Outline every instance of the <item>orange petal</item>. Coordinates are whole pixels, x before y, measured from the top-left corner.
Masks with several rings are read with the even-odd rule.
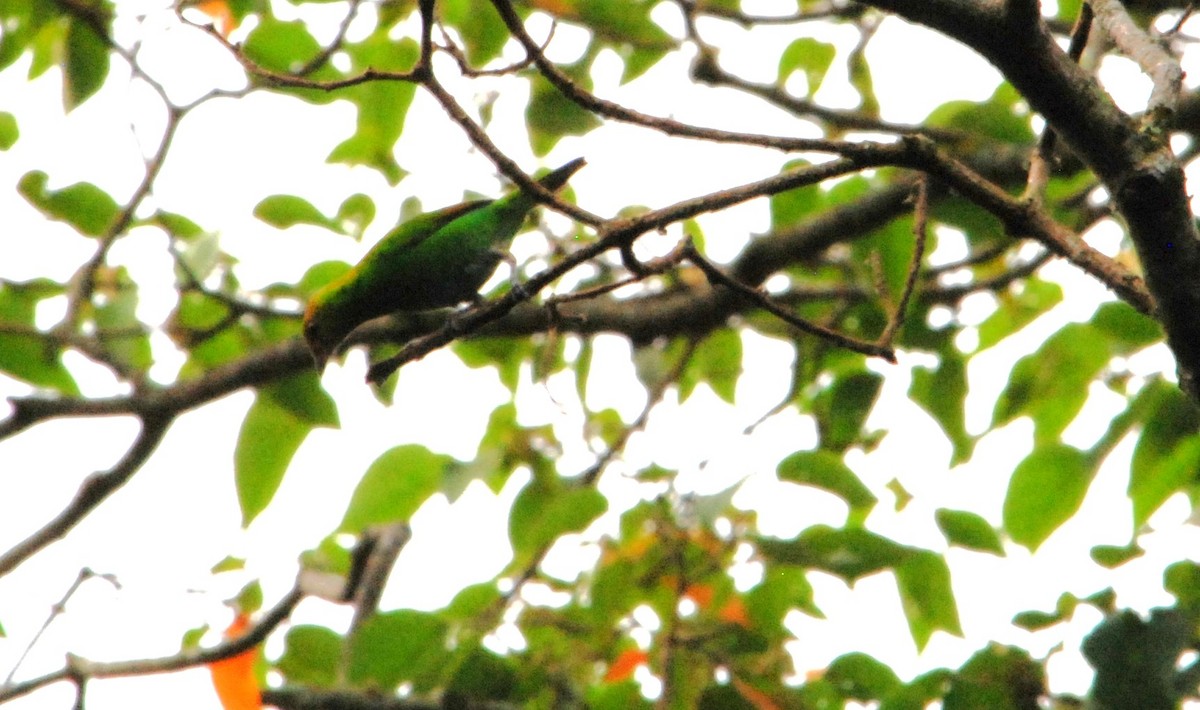
[[[638,649],[629,649],[620,653],[616,659],[611,665],[604,677],[604,682],[619,682],[630,678],[638,666],[647,663],[649,658],[647,653]]]

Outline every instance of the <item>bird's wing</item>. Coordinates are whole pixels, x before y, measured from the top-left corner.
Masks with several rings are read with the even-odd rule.
[[[460,217],[490,204],[491,200],[476,200],[462,203],[431,212],[421,214],[397,226],[382,239],[377,246],[384,247],[390,252],[397,250],[407,250],[415,248],[443,227]]]

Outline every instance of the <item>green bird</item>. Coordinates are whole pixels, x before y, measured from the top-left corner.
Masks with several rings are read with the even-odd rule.
[[[500,262],[508,257],[506,249],[536,202],[532,196],[519,189],[499,199],[470,201],[418,216],[396,226],[373,247],[356,266],[315,293],[308,302],[303,319],[303,334],[321,373],[334,349],[359,325],[371,319],[396,312],[414,312],[452,306],[480,299],[479,288],[491,277]],[[579,157],[540,178],[537,183],[551,191],[559,190],[586,162]]]

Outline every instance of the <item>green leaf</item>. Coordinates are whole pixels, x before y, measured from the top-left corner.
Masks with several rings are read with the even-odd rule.
[[[733,329],[718,329],[702,341],[696,349],[680,382],[680,401],[685,401],[700,381],[709,385],[717,396],[733,405],[737,381],[742,371],[743,344],[739,333]]]
[[[1090,322],[1101,332],[1107,335],[1113,344],[1113,351],[1117,354],[1127,354],[1161,341],[1163,337],[1162,327],[1158,321],[1139,312],[1131,306],[1121,301],[1100,304]]]
[[[302,421],[316,427],[338,428],[340,425],[336,402],[321,386],[320,377],[313,371],[308,370],[283,377],[260,389],[261,394],[270,398],[277,404]]]
[[[881,388],[883,379],[881,375],[865,370],[859,370],[837,378],[832,385],[820,394],[813,403],[813,411],[817,419],[821,448],[843,451],[861,440],[863,426],[873,406]]]
[[[1177,606],[1186,612],[1194,615],[1200,611],[1200,565],[1190,560],[1184,560],[1174,563],[1167,567],[1163,574],[1163,588],[1177,599]]]
[[[607,499],[593,488],[568,487],[564,485],[557,486],[535,480],[529,483],[518,495],[510,511],[509,536],[514,552],[513,568],[522,566],[564,534],[582,531],[607,509]]]
[[[259,23],[247,36],[242,49],[246,57],[262,68],[282,73],[291,73],[300,69],[322,51],[322,47],[308,30],[307,26],[301,20],[281,21],[268,14],[259,17]]]
[[[373,220],[376,213],[375,202],[368,196],[361,193],[356,193],[346,198],[339,207],[337,214],[337,221],[341,230],[353,236],[355,240],[361,240],[364,232]]]
[[[326,216],[308,201],[300,197],[292,195],[273,195],[265,198],[258,203],[253,211],[255,217],[272,226],[283,229],[300,224],[307,224],[319,226],[335,231],[341,231],[340,224]]]
[[[370,466],[356,488],[338,529],[342,532],[358,532],[373,524],[408,520],[429,497],[438,491],[444,472],[453,459],[445,455],[433,453],[423,446],[412,444],[395,447],[383,453]]]
[[[771,230],[775,232],[799,223],[826,205],[826,197],[818,184],[809,184],[772,195],[769,199],[771,222]],[[803,168],[812,165],[809,161],[799,159],[786,162],[781,172]]]
[[[982,135],[1004,143],[1027,145],[1036,140],[1030,122],[1031,115],[1018,94],[1009,84],[1002,84],[988,101],[980,103],[968,101],[952,101],[941,105],[930,114],[926,121],[927,125],[957,129],[974,134]]]
[[[449,663],[450,654],[446,646],[447,623],[432,614],[411,610],[398,610],[370,616],[350,641],[350,658],[348,677],[353,686],[389,693],[403,682],[411,682],[415,691],[423,693],[436,686],[450,669]]]
[[[70,396],[78,396],[80,392],[71,374],[62,363],[62,351],[41,336],[35,325],[36,310],[40,301],[63,294],[63,286],[47,279],[38,279],[22,283],[0,280],[0,324],[6,328],[0,328],[0,371],[35,386],[49,388]]]
[[[266,508],[274,496],[295,453],[314,425],[297,417],[268,394],[259,392],[242,425],[235,448],[234,459],[235,484],[243,517],[242,526],[248,526],[253,519]]]
[[[289,684],[322,687],[331,687],[337,682],[338,670],[342,655],[342,637],[328,628],[310,625],[292,626],[286,634],[284,652],[275,665],[276,669],[281,673]]]
[[[5,151],[11,148],[19,138],[19,129],[18,124],[14,115],[8,112],[0,111],[0,151]]]
[[[953,676],[950,689],[943,702],[944,710],[1031,710],[1041,707],[1038,699],[1045,694],[1045,674],[1041,664],[1032,659],[1026,651],[1013,647],[992,644],[978,652]]]
[[[1190,649],[1193,642],[1195,622],[1190,616],[1174,609],[1155,609],[1145,621],[1132,611],[1123,611],[1107,618],[1085,639],[1082,647],[1085,658],[1097,670],[1089,697],[1101,708],[1137,708],[1141,710],[1175,710],[1183,698],[1185,685],[1176,681],[1180,674],[1176,671],[1182,654]]]
[[[1003,519],[1005,528],[1014,541],[1034,551],[1047,539],[1049,535],[1078,511],[1095,472],[1095,462],[1085,453],[1067,445],[1057,443],[1039,447],[1017,465],[1011,478],[1003,507]]]
[[[863,653],[853,652],[838,657],[829,664],[825,674],[825,679],[836,687],[845,698],[856,700],[876,700],[885,698],[901,686],[901,680],[890,667],[874,658]]]
[[[386,81],[370,81],[336,92],[336,97],[350,100],[358,109],[355,133],[333,149],[326,161],[332,163],[343,163],[351,165],[362,165],[378,170],[393,185],[397,184],[405,173],[396,161],[394,155],[395,145],[403,130],[406,115],[415,93],[416,85],[410,82]],[[346,46],[345,50],[351,59],[354,71],[359,72],[371,69],[379,71],[402,72],[410,70],[418,59],[419,47],[410,37],[397,41],[389,37],[387,31],[376,31],[365,41]]]
[[[1107,337],[1091,324],[1070,323],[1048,338],[1036,352],[1021,358],[1013,368],[1007,385],[996,402],[992,426],[1002,425],[1021,415],[1029,415],[1034,424],[1036,445],[1055,442],[1082,409],[1088,395],[1088,385],[1096,378],[1111,359],[1112,353]]]
[[[836,54],[835,45],[805,37],[794,40],[780,55],[777,82],[783,86],[794,71],[804,72],[807,84],[807,95],[810,99],[819,89]]]
[[[651,20],[650,13],[655,4],[634,0],[607,0],[603,2],[576,0],[567,4],[574,6],[578,19],[597,35],[607,41],[623,44],[631,44],[638,47],[668,50],[675,48],[675,41],[670,35]]]
[[[531,76],[531,96],[526,108],[525,117],[533,150],[538,157],[547,155],[562,137],[570,135],[582,135],[600,126],[601,122],[591,113],[563,95],[538,72]],[[590,80],[585,77],[572,77],[581,83],[581,88],[590,89]]]
[[[137,317],[138,293],[137,286],[124,266],[109,270],[104,284],[98,284],[94,319],[97,335],[103,345],[105,356],[129,376],[137,376],[147,371],[153,363],[150,341],[146,328]]]
[[[952,346],[943,349],[936,369],[917,367],[913,369],[908,396],[926,411],[942,428],[953,447],[951,467],[969,460],[976,442],[968,433],[965,426],[965,402],[967,391],[967,382],[965,361]]]
[[[904,612],[909,624],[910,631],[919,651],[925,648],[934,631],[941,630],[959,636],[963,636],[951,583],[949,568],[941,555],[927,551],[918,551],[894,570]]]
[[[94,184],[83,182],[74,184],[58,190],[47,190],[48,175],[40,171],[30,171],[23,176],[17,185],[20,194],[46,216],[69,224],[83,234],[91,236],[103,236],[114,222],[119,212],[119,207],[113,198]]]
[[[1060,302],[1063,296],[1061,287],[1057,284],[1034,278],[1025,280],[1018,288],[1001,291],[995,295],[998,300],[998,309],[981,324],[978,329],[979,339],[978,352],[988,348],[1013,334]]]
[[[518,672],[512,659],[499,656],[483,648],[477,646],[470,650],[454,671],[447,685],[447,691],[457,696],[480,700],[505,701],[512,699],[517,688]]]
[[[66,53],[64,68],[64,106],[69,111],[80,105],[99,90],[108,74],[110,62],[110,51],[108,43],[89,22],[79,18],[72,18],[67,28]],[[110,7],[105,3],[101,3],[98,7],[90,6],[91,16],[111,26]]]
[[[457,30],[462,39],[468,63],[474,67],[480,67],[492,60],[498,58],[509,36],[507,30],[495,9],[491,5],[478,3],[473,0],[444,0],[440,5],[441,19],[449,26]]]
[[[1092,547],[1090,554],[1091,558],[1099,565],[1108,569],[1112,569],[1145,554],[1144,550],[1137,545],[1132,543],[1124,546],[1099,545]]]
[[[826,450],[795,452],[781,461],[776,469],[779,479],[824,490],[843,499],[850,508],[849,520],[859,525],[874,507],[878,499],[852,470],[842,460],[840,455]]]
[[[1128,494],[1132,504],[1135,529],[1140,529],[1154,512],[1173,494],[1195,480],[1195,473],[1200,467],[1200,410],[1176,385],[1156,379],[1149,382],[1138,395],[1136,400],[1149,414],[1135,447],[1131,462]]]
[[[756,542],[764,556],[777,562],[826,571],[851,583],[864,576],[902,564],[912,557],[916,550],[861,528],[848,528],[836,529],[822,524],[805,529],[797,538],[790,540],[758,538]]]
[[[803,569],[786,565],[771,565],[761,582],[745,594],[744,600],[747,612],[755,630],[771,640],[780,641],[790,637],[791,633],[784,624],[787,613],[794,608],[812,617],[820,619],[826,618],[815,602],[813,588]]]
[[[935,519],[939,529],[946,538],[949,544],[973,550],[992,553],[1003,557],[1005,553],[1001,541],[995,529],[983,518],[977,514],[965,511],[941,508],[935,511]]]

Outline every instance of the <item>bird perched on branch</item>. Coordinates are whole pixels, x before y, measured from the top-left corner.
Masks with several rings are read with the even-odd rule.
[[[480,298],[477,290],[492,276],[500,261],[506,259],[508,245],[536,203],[534,197],[519,189],[499,199],[470,201],[418,216],[398,225],[377,243],[354,268],[317,291],[309,300],[303,319],[303,333],[319,371],[323,371],[329,356],[353,329],[370,319],[395,312],[413,312],[453,306]],[[546,190],[559,190],[586,162],[579,157],[537,180]]]

